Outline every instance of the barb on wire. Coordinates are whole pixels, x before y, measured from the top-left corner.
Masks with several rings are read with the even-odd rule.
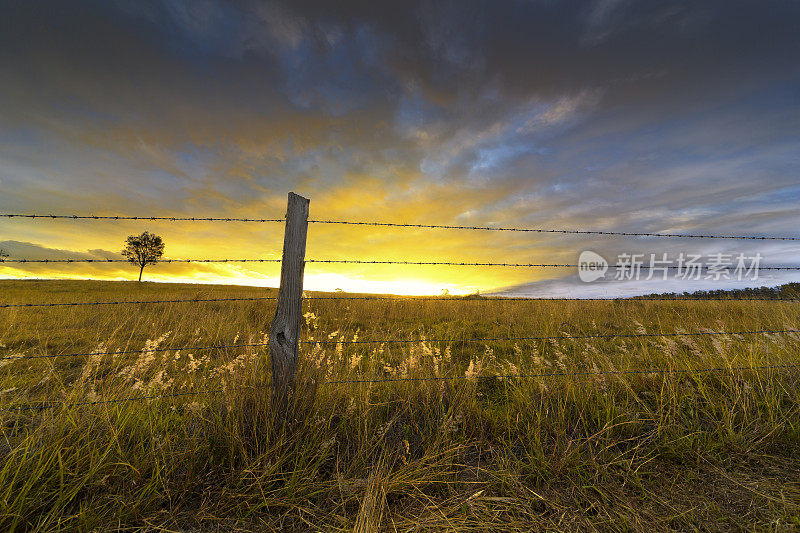
[[[309,223],[344,225],[427,228],[444,229],[494,231],[522,232],[568,234],[584,234],[630,236],[653,237],[694,238],[747,240],[767,240],[798,241],[800,237],[762,236],[698,234],[660,233],[650,232],[634,232],[587,230],[528,228],[485,226],[469,226],[434,224],[417,224],[370,222],[361,222],[330,220],[309,220]]]
[[[285,218],[275,219],[239,218],[215,217],[179,217],[157,216],[133,216],[111,215],[100,216],[90,215],[52,215],[30,214],[0,214],[0,217],[11,218],[46,219],[96,220],[133,220],[156,221],[212,221],[235,222],[257,222],[261,223],[270,222],[285,222]]]

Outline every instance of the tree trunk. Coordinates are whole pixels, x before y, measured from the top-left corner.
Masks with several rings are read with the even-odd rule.
[[[138,281],[141,282],[142,275],[144,267],[143,263],[140,267],[140,271]]]

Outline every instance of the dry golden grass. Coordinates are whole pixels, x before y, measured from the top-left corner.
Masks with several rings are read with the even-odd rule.
[[[0,309],[0,356],[89,353],[79,357],[24,359],[0,362],[3,437],[0,443],[0,523],[7,530],[83,530],[100,529],[364,531],[775,529],[800,527],[799,393],[797,368],[766,369],[762,366],[799,364],[800,334],[740,335],[735,331],[800,329],[799,304],[769,301],[580,302],[424,301],[409,298],[396,301],[311,301],[306,304],[300,386],[290,413],[274,413],[269,404],[267,346],[245,346],[199,350],[195,347],[264,343],[275,306],[271,301],[185,303]],[[269,296],[275,292],[256,288],[74,281],[2,281],[0,287],[3,303]],[[476,342],[472,339],[618,333],[654,336]],[[184,396],[131,402],[91,404],[87,402],[192,392]],[[347,344],[354,339],[425,340],[413,343]],[[659,336],[667,332],[731,331],[715,336]],[[58,404],[44,410],[17,410],[13,407],[41,402]],[[425,380],[360,383],[356,380],[398,380],[412,378]],[[651,368],[667,372],[606,373]]]

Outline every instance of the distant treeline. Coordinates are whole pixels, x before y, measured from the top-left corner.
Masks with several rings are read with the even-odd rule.
[[[781,299],[800,298],[800,283],[789,283],[774,287],[768,287],[764,286],[756,288],[748,288],[725,290],[702,290],[691,292],[675,293],[675,292],[652,294],[636,297],[644,299],[653,298],[657,298],[661,299],[666,298],[719,299],[746,299],[750,298]]]

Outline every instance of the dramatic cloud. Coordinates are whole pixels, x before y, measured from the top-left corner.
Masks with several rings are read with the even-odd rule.
[[[382,5],[367,2],[170,0],[97,2],[12,2],[0,24],[0,211],[254,217],[282,217],[289,189],[312,198],[312,218],[648,231],[796,235],[800,188],[796,175],[800,156],[800,35],[796,30],[800,4],[791,2],[598,0],[579,2],[405,2]],[[311,226],[309,257],[573,263],[580,250],[713,253],[718,243],[592,237]],[[2,221],[0,238],[80,254],[91,249],[117,250],[126,235],[150,228],[164,235],[171,257],[274,257],[281,249],[280,225],[36,222]],[[516,269],[419,268],[309,265],[308,281],[316,288],[415,291],[467,291],[529,284],[575,272]],[[274,268],[164,267],[159,276],[267,283],[277,275]],[[114,270],[8,267],[1,274],[123,276]],[[765,263],[793,261],[784,251],[750,241],[729,243],[734,250],[765,253]],[[14,246],[15,255],[34,251]]]

